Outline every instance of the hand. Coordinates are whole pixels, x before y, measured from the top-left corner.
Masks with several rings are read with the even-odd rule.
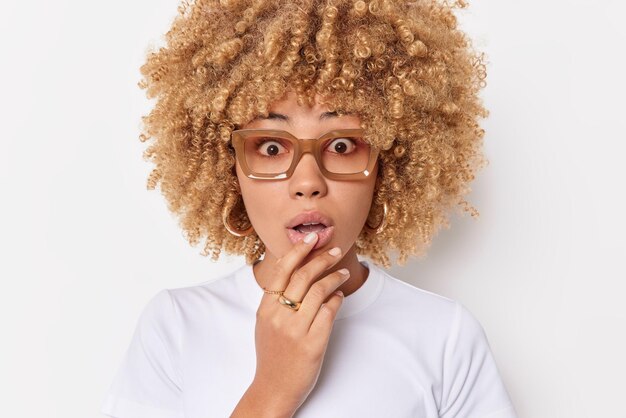
[[[279,303],[279,295],[264,293],[256,317],[255,340],[257,361],[256,372],[253,384],[271,397],[272,407],[294,413],[307,398],[317,381],[335,318],[344,296],[333,292],[350,277],[347,269],[342,269],[317,280],[318,276],[327,271],[341,259],[341,250],[337,247],[335,256],[328,251],[319,255],[301,267],[297,268],[310,252],[317,240],[316,233],[312,242],[300,241],[284,256],[275,262],[272,268],[272,280],[266,289],[271,290],[284,290],[284,296],[291,301],[297,302],[301,301],[301,305],[297,311]]]

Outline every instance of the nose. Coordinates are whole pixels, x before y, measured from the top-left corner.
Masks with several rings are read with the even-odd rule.
[[[321,171],[314,156],[310,153],[305,153],[302,156],[289,180],[289,188],[290,196],[295,199],[321,197],[327,194],[327,185],[326,180]]]

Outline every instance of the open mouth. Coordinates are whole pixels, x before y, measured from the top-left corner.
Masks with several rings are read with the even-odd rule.
[[[291,228],[287,228],[287,234],[291,242],[294,244],[304,239],[305,236],[312,232],[316,232],[319,238],[313,248],[314,249],[320,248],[331,242],[335,227],[333,226],[327,226],[321,223],[313,223],[309,224],[299,224]]]
[[[306,234],[313,232],[319,233],[328,227],[324,224],[322,223],[318,223],[312,222],[314,223],[307,223],[299,224],[293,227],[292,229],[296,230],[296,231],[301,233]]]

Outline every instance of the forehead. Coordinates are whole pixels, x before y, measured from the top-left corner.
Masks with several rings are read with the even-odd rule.
[[[247,124],[246,127],[253,128],[255,127],[262,128],[266,126],[277,127],[314,126],[323,127],[323,126],[336,127],[344,126],[358,128],[361,122],[357,115],[340,109],[331,109],[328,105],[321,103],[321,97],[316,96],[313,104],[311,105],[305,102],[300,104],[298,103],[296,94],[292,92],[288,92],[280,99],[273,102],[269,107],[268,113],[259,115]]]

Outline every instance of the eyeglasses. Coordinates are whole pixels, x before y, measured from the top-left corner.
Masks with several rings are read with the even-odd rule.
[[[313,154],[321,171],[326,178],[338,180],[353,180],[367,178],[372,172],[380,150],[372,146],[363,139],[364,129],[339,129],[330,131],[315,139],[300,139],[285,131],[265,129],[243,129],[232,131],[232,141],[241,169],[247,177],[254,179],[286,179],[292,175],[303,154],[307,152]]]

